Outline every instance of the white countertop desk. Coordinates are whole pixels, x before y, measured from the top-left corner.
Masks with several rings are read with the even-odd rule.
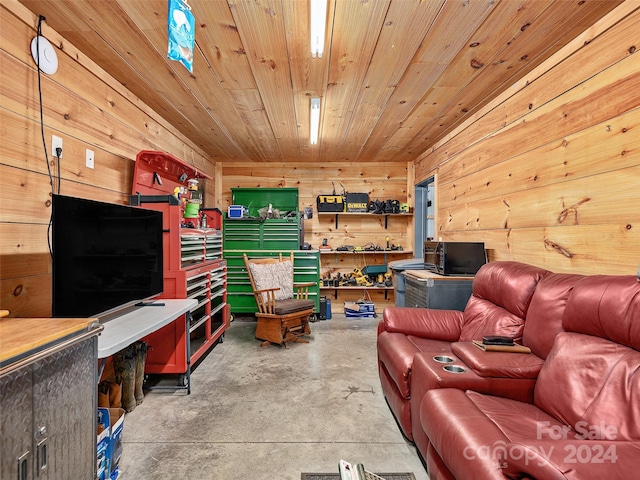
[[[147,306],[136,306],[126,309],[123,313],[112,315],[99,321],[104,328],[98,339],[98,357],[101,361],[100,368],[100,376],[104,367],[104,359],[125,348],[149,334],[156,331],[175,320],[184,313],[190,312],[198,303],[196,299],[158,299],[148,302]],[[187,350],[186,355],[187,361],[186,384],[175,389],[185,388],[190,394],[190,359],[189,342],[187,342]],[[187,333],[191,315],[189,313],[186,318],[187,326]]]
[[[197,305],[197,299],[160,299],[149,302],[156,305],[135,307],[123,314],[115,316],[109,320],[99,322],[105,327],[98,339],[98,358],[105,358],[125,348],[138,340],[170,323]]]

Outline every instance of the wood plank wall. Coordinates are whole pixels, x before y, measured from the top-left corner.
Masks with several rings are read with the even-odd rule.
[[[254,188],[258,187],[273,188],[289,187],[298,188],[300,209],[313,206],[313,218],[304,221],[305,241],[309,242],[314,249],[318,248],[324,238],[334,248],[344,245],[363,246],[369,242],[386,248],[386,236],[390,238],[390,244],[401,245],[406,253],[372,255],[366,254],[344,255],[321,255],[321,273],[346,273],[369,264],[379,264],[402,258],[411,258],[413,249],[413,216],[390,217],[385,231],[383,215],[339,215],[337,228],[334,215],[318,214],[316,207],[317,195],[332,194],[334,190],[340,195],[344,189],[350,193],[367,192],[371,200],[397,199],[413,205],[412,191],[413,166],[402,163],[330,162],[318,165],[307,163],[256,163],[224,162],[222,168],[222,204],[225,211],[232,202],[231,188]],[[393,292],[375,291],[369,292],[377,307],[393,303]],[[340,291],[339,300],[357,300],[363,295],[363,290]],[[334,311],[341,310],[335,302],[331,305]]]
[[[450,241],[485,241],[491,260],[516,260],[540,266],[553,271],[589,274],[636,274],[640,263],[640,77],[640,11],[636,4],[616,11],[580,36],[569,46],[508,90],[419,159],[416,165],[416,181],[437,175],[437,235]]]
[[[144,149],[168,151],[215,177],[216,165],[208,160],[202,151],[44,23],[43,34],[58,47],[59,68],[55,75],[41,77],[44,130],[50,167],[55,175],[58,170],[57,160],[51,155],[51,134],[63,138],[63,152],[61,162],[61,194],[116,203],[127,203],[132,184],[135,155]],[[41,137],[37,70],[30,55],[30,43],[35,34],[36,17],[17,2],[3,2],[0,12],[1,37],[0,52],[0,224],[0,308],[10,310],[12,316],[51,316],[51,263],[47,242],[47,237],[52,191]],[[95,169],[85,167],[85,151],[88,147],[95,153]],[[206,202],[214,204],[215,182],[208,182]]]

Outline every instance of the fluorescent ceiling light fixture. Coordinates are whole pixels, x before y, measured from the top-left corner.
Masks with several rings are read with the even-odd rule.
[[[320,110],[320,97],[312,97],[310,100],[311,109],[310,112],[310,143],[313,145],[317,144],[318,140],[319,132]]]
[[[324,51],[326,25],[327,5],[327,0],[310,0],[310,27],[311,53],[313,58],[322,58]]]

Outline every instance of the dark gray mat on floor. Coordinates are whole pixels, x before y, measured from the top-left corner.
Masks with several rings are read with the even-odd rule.
[[[339,480],[341,476],[337,473],[301,473],[301,480]],[[415,480],[415,476],[411,473],[379,473],[377,474],[386,480]]]

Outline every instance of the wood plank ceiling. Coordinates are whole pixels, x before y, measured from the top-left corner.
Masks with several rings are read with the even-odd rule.
[[[167,59],[167,0],[21,0],[34,14],[46,16],[46,22],[209,154],[214,161],[271,161],[284,162],[371,161],[400,162],[412,161],[496,95],[620,4],[621,0],[329,0],[325,55],[312,59],[309,49],[309,5],[307,0],[188,0],[196,20],[196,44],[193,75],[180,64]],[[317,145],[309,145],[309,98],[322,97],[320,139]]]

